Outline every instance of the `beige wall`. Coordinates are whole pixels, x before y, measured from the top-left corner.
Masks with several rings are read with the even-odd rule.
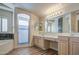
[[[37,16],[33,14],[31,14],[31,18],[30,25],[30,46],[33,46],[33,36],[34,34],[38,34],[39,33],[38,30],[35,30],[35,26],[34,28],[36,21],[37,23],[39,19],[38,16]]]
[[[40,35],[42,33],[44,33],[45,29],[44,31],[45,27],[45,21],[44,17],[40,17],[39,22],[39,24],[43,25],[42,26],[42,30],[41,31],[39,30]]]
[[[17,14],[20,13],[28,14],[30,17],[30,30],[29,28],[30,34],[30,39],[29,37],[30,44],[28,45],[33,46],[33,35],[35,32],[34,33],[34,28],[35,20],[36,22],[39,18],[39,17],[32,13],[26,10],[19,8],[15,8],[15,18],[14,16],[15,20],[14,18],[15,26],[15,31],[14,29],[15,37],[15,48],[19,47],[18,46],[17,42],[18,44],[18,23],[17,18]]]

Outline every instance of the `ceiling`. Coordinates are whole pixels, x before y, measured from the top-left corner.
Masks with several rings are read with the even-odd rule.
[[[51,13],[52,11],[53,13],[56,12],[57,10],[60,11],[58,10],[62,11],[59,9],[65,10],[63,9],[71,8],[72,11],[73,7],[75,9],[74,7],[77,7],[79,4],[75,3],[77,4],[73,3],[13,3],[15,6],[16,7],[24,8],[25,9],[41,17],[41,16],[45,16]],[[70,7],[69,8],[69,6],[70,6]],[[79,8],[79,7],[78,6],[78,8]]]
[[[39,16],[44,16],[47,9],[51,7],[52,6],[56,5],[58,3],[15,3],[13,4],[17,7],[28,9],[27,10],[34,13]]]

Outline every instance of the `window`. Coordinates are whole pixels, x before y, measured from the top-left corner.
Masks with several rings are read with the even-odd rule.
[[[18,18],[19,22],[18,20],[19,24],[19,25],[24,26],[28,26],[29,25],[28,21],[29,23],[30,16],[25,14],[18,14]]]
[[[1,17],[0,18],[0,32],[7,32],[8,30],[8,24],[7,26],[8,22],[7,24],[7,18]]]
[[[8,28],[7,23],[7,18],[2,18],[2,32],[7,32],[7,26]]]
[[[1,16],[0,18],[0,33],[1,31]]]
[[[28,21],[23,20],[19,20],[19,25],[29,26],[28,25]]]

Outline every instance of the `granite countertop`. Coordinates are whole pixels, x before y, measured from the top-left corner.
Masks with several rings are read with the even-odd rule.
[[[38,34],[33,36],[37,36],[43,37],[54,38],[58,38],[58,36],[71,36],[71,34],[67,33],[57,33],[51,34],[47,33],[49,34]]]
[[[44,35],[44,37],[53,38],[58,38],[58,36],[56,35]]]
[[[79,33],[72,33],[70,37],[79,37]]]
[[[79,37],[79,33],[55,33],[51,34],[38,34],[33,36],[37,36],[44,37],[53,38],[59,38],[57,37],[62,36],[75,37]]]
[[[58,36],[53,34],[38,34],[33,36],[37,36],[44,37],[53,38],[58,38]]]

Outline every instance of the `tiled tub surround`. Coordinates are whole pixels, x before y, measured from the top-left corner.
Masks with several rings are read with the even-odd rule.
[[[0,40],[5,40],[14,39],[14,34],[10,33],[0,33]]]
[[[43,34],[45,35],[34,35],[33,40],[34,38],[34,45],[43,49],[49,49],[50,47],[50,42],[53,42],[51,43],[56,42],[57,42],[57,46],[56,44],[57,48],[56,50],[58,50],[58,54],[61,55],[68,55],[72,54],[70,55],[76,54],[74,55],[79,54],[79,42],[78,44],[79,34],[77,33],[71,33],[73,34],[69,33],[60,33],[55,36],[55,33],[53,37],[53,35]],[[53,45],[52,48],[54,45],[53,43]]]

